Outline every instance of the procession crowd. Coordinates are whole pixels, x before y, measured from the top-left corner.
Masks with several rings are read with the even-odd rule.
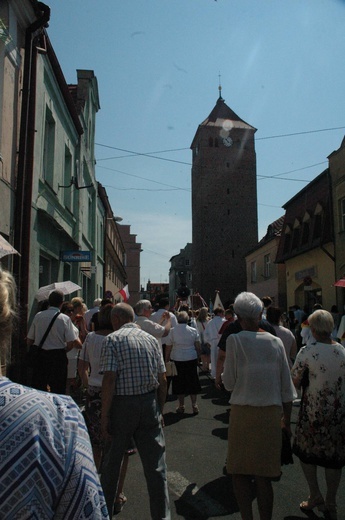
[[[249,292],[240,293],[228,310],[216,306],[211,316],[206,306],[193,313],[185,302],[178,302],[174,309],[169,309],[169,300],[162,298],[155,310],[149,300],[141,300],[133,307],[127,304],[97,299],[89,311],[80,297],[66,301],[61,291],[52,291],[47,301],[34,318],[27,335],[28,361],[32,375],[30,388],[0,375],[0,518],[13,520],[27,518],[54,519],[106,519],[121,512],[127,500],[124,492],[127,468],[132,454],[140,453],[149,496],[151,518],[155,520],[171,519],[165,457],[164,406],[170,392],[177,397],[176,414],[182,415],[189,411],[196,416],[200,413],[197,397],[201,390],[199,373],[207,374],[220,392],[226,389],[230,396],[230,409],[226,471],[231,478],[242,519],[253,520],[252,491],[254,484],[260,520],[272,520],[274,500],[272,482],[280,480],[283,448],[299,457],[308,488],[308,496],[300,505],[300,510],[309,515],[315,508],[330,520],[338,520],[336,499],[345,459],[345,350],[341,343],[345,321],[334,308],[330,313],[317,304],[308,317],[296,305],[285,314],[268,297],[261,299]],[[8,347],[17,316],[15,283],[9,272],[0,269],[0,305],[1,347],[3,351]],[[73,397],[78,387],[85,390],[85,409],[82,414]],[[293,401],[300,406],[296,429],[292,433],[290,423]],[[324,468],[327,491],[324,497],[321,491],[318,478],[318,467]]]

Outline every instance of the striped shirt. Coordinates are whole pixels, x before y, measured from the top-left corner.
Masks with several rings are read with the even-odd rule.
[[[163,373],[166,371],[161,348],[156,338],[142,330],[133,323],[127,323],[118,330],[108,335],[103,345],[100,363],[100,373],[111,372],[116,372],[116,386],[115,391],[116,395],[142,395],[153,391],[159,387],[158,374]]]

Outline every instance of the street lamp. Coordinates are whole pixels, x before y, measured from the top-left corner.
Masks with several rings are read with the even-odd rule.
[[[112,220],[116,222],[120,222],[124,219],[120,216],[115,216],[111,217],[107,217],[107,220]]]

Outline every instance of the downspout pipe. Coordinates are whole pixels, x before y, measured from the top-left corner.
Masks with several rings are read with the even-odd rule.
[[[31,209],[32,202],[35,130],[36,88],[37,58],[37,50],[35,40],[38,31],[46,27],[50,18],[50,8],[42,2],[35,2],[35,9],[39,16],[26,30],[25,41],[25,49],[22,96],[22,102],[19,141],[18,159],[14,224],[15,228],[14,239],[15,248],[20,252],[21,256],[14,259],[14,274],[17,283],[20,314],[19,340],[17,344],[22,345],[26,337],[28,316],[28,300],[30,268]]]

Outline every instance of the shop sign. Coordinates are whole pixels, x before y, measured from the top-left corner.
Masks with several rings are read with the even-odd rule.
[[[89,251],[62,251],[60,255],[60,257],[61,261],[66,262],[90,262],[91,260],[91,252]]]

